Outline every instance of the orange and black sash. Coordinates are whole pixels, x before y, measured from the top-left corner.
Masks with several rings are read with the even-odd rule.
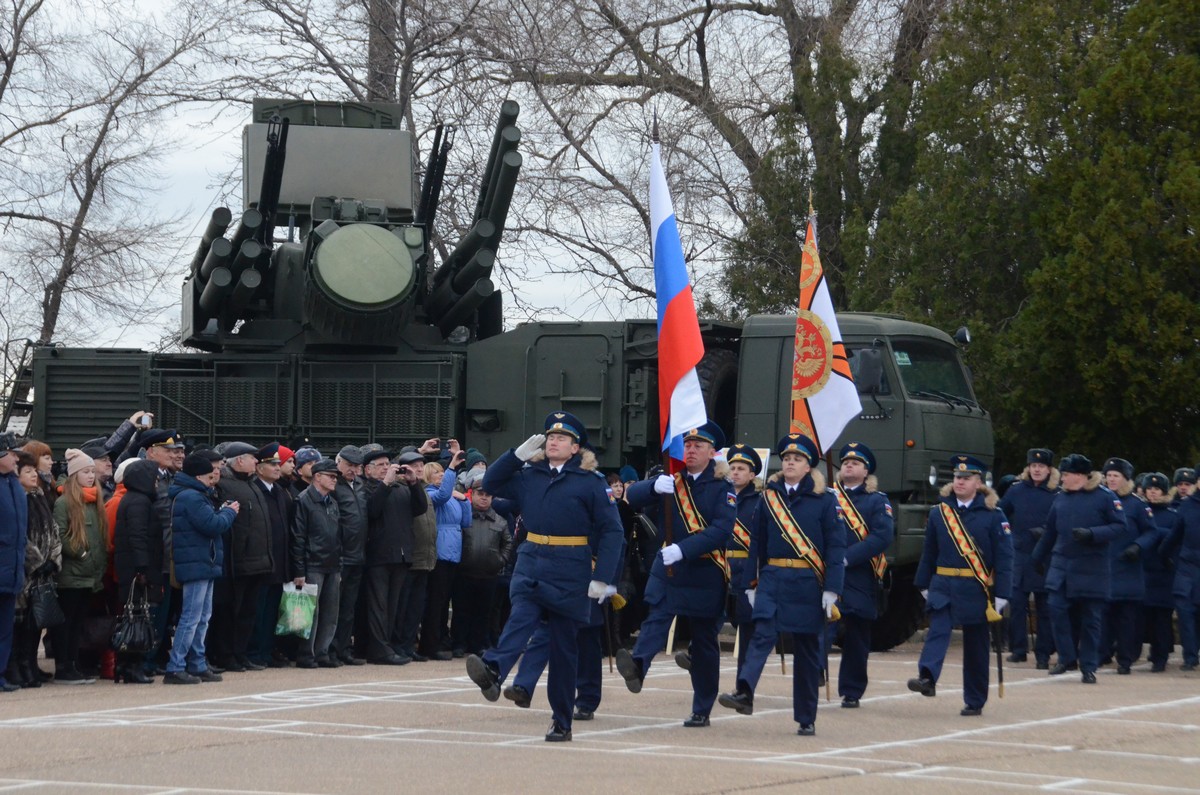
[[[695,503],[691,492],[690,479],[683,473],[675,473],[675,503],[689,533],[693,535],[704,530],[707,525]],[[730,579],[730,571],[724,550],[718,549],[705,554],[704,557],[711,559],[722,571],[727,583]]]
[[[865,540],[869,533],[869,527],[852,500],[843,487],[841,483],[835,483],[835,493],[845,519],[859,542]],[[888,566],[885,555],[881,553],[871,559],[872,568],[877,580],[882,581]]]
[[[825,577],[825,565],[820,553],[794,518],[783,497],[774,489],[767,488],[763,493],[769,514],[782,532],[784,538],[795,551],[800,558],[808,563],[823,585]]]
[[[733,538],[738,548],[748,552],[750,547],[751,539],[749,530],[740,519],[736,519],[733,529]]]
[[[987,569],[980,551],[974,539],[963,526],[956,510],[943,501],[939,506],[943,520],[959,554],[963,558],[975,579],[979,582],[984,591],[987,603],[986,614],[989,622],[998,621],[1002,618],[995,610],[992,603],[992,573]]]

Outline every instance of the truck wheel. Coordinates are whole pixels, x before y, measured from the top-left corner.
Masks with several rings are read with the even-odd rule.
[[[888,596],[887,610],[872,624],[871,651],[886,651],[902,644],[909,640],[925,621],[924,601],[913,583],[913,571],[902,573],[894,573],[893,584]]]
[[[736,411],[738,360],[736,352],[719,348],[713,348],[706,351],[696,368],[698,378],[705,400],[706,412],[710,420],[715,421],[728,434],[732,434]]]

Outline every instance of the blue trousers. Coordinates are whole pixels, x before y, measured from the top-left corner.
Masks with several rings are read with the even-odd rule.
[[[504,681],[520,657],[526,650],[540,625],[544,622],[549,641],[548,662],[547,697],[552,709],[554,720],[563,728],[570,730],[574,705],[578,659],[577,637],[580,623],[574,619],[552,611],[524,596],[513,598],[512,609],[496,647],[484,652],[483,659],[498,670],[500,682]]]
[[[1069,599],[1060,591],[1051,591],[1048,596],[1059,663],[1069,666],[1077,662],[1082,673],[1094,672],[1098,666],[1102,617],[1107,603],[1099,599]],[[1077,646],[1072,629],[1071,613],[1073,609],[1078,613],[1079,621]]]
[[[3,673],[6,669],[12,652],[14,632],[15,606],[16,595],[12,593],[0,593],[0,685],[5,683]]]
[[[1184,664],[1191,665],[1196,665],[1200,660],[1200,641],[1197,630],[1197,606],[1188,599],[1176,598],[1176,609],[1178,616],[1179,637],[1182,650]]]
[[[817,708],[820,674],[823,666],[820,637],[816,634],[793,633],[793,706],[794,720],[801,725],[815,723]],[[754,632],[744,663],[738,671],[738,689],[753,693],[761,676],[766,662],[775,649],[778,633],[775,619],[756,619]]]
[[[578,653],[575,704],[577,708],[593,712],[597,710],[601,701],[603,662],[603,626],[589,626],[580,626],[577,637]],[[532,695],[549,659],[550,649],[550,634],[547,624],[543,622],[539,625],[521,659],[512,683]]]
[[[964,702],[967,707],[982,709],[987,700],[990,677],[989,644],[989,626],[986,622],[963,625],[963,664]],[[949,646],[953,624],[949,607],[929,612],[929,629],[919,660],[920,674],[938,682]]]
[[[1120,667],[1129,667],[1140,658],[1142,650],[1142,628],[1141,623],[1142,605],[1140,601],[1128,600],[1120,600],[1107,603],[1101,627],[1100,653],[1103,660],[1114,656]]]
[[[868,682],[868,660],[871,642],[872,620],[848,613],[843,613],[841,619],[843,627],[842,650],[838,681],[838,694],[844,698],[860,699],[865,692]]]
[[[1143,610],[1143,620],[1149,640],[1149,659],[1152,664],[1165,665],[1174,646],[1174,628],[1172,622],[1172,609],[1168,607],[1146,606]]]
[[[1009,632],[1010,652],[1020,655],[1027,655],[1029,648],[1028,622],[1030,593],[1017,591],[1010,603]],[[1036,611],[1036,633],[1035,656],[1038,661],[1045,662],[1056,651],[1046,591],[1032,592]]]
[[[691,660],[690,678],[693,689],[692,713],[708,716],[718,695],[720,669],[718,635],[724,617],[703,617],[689,616],[688,620],[692,633],[690,648]],[[639,661],[643,675],[648,673],[654,657],[664,649],[674,615],[660,605],[651,607],[649,615],[642,623],[637,641],[632,651],[632,656]]]
[[[182,607],[173,642],[167,667],[168,672],[178,673],[186,670],[191,673],[201,673],[207,670],[205,643],[212,607],[214,580],[200,580],[183,583],[182,591],[183,595]]]

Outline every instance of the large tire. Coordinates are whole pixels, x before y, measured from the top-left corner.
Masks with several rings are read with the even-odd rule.
[[[738,361],[737,355],[734,351],[718,348],[713,348],[706,351],[696,368],[698,378],[705,400],[706,412],[710,420],[715,421],[727,435],[732,435],[736,416]]]
[[[887,610],[872,624],[871,651],[886,651],[907,642],[925,621],[924,600],[913,583],[914,570],[893,572],[893,583],[888,596]]]

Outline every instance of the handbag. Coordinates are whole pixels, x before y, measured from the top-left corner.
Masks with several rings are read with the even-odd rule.
[[[128,597],[122,614],[115,623],[111,637],[111,646],[117,652],[138,654],[150,652],[158,645],[148,597],[148,588],[143,585],[140,589],[136,581],[130,585]]]
[[[59,626],[65,622],[66,618],[57,599],[57,590],[55,582],[52,578],[46,577],[32,586],[28,595],[28,606],[36,627],[43,629],[48,629]]]

